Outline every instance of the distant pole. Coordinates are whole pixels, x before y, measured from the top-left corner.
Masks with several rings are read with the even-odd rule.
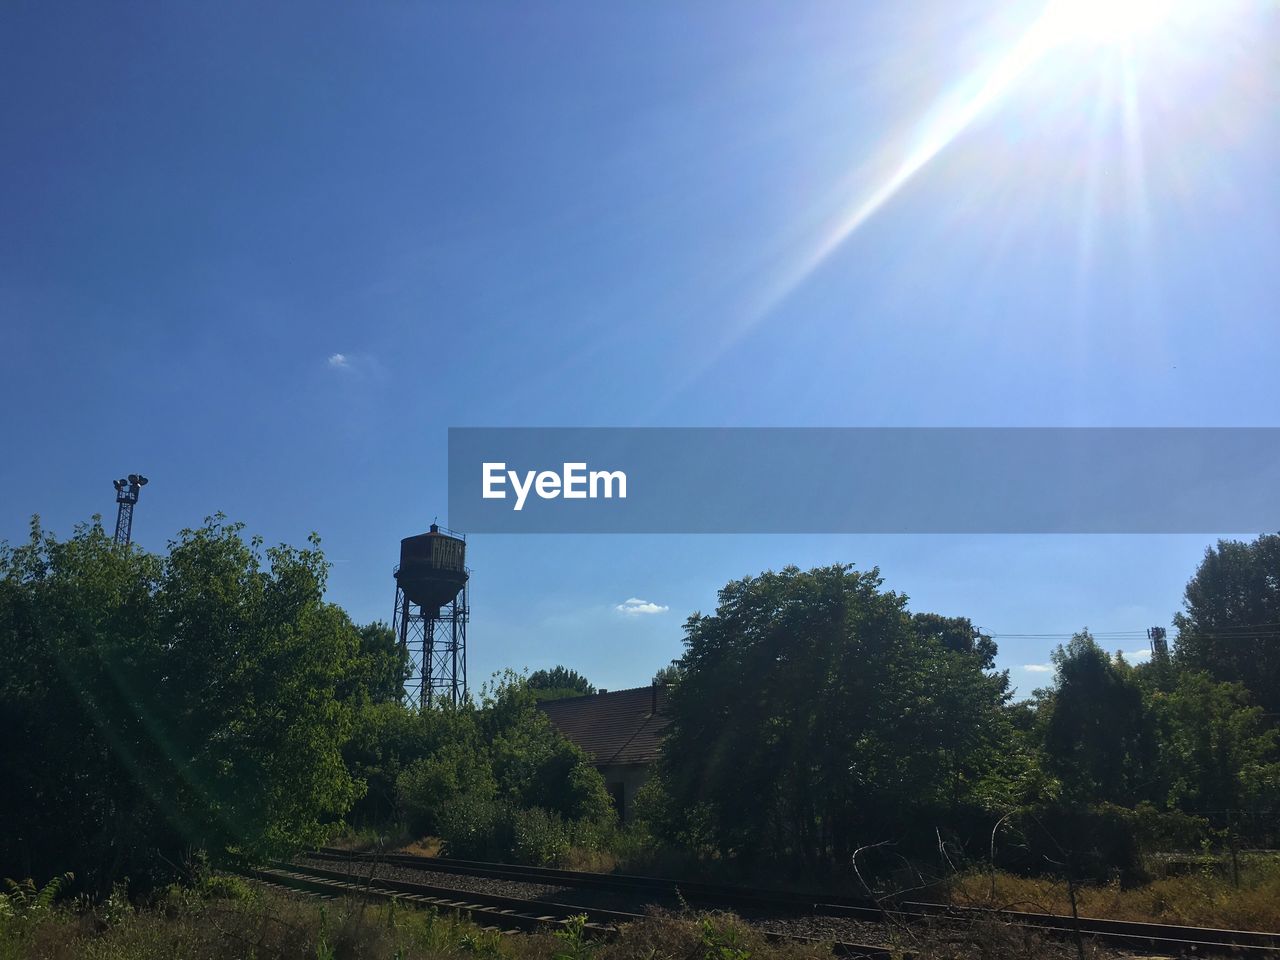
[[[133,510],[138,500],[141,487],[149,483],[148,478],[137,474],[131,474],[126,478],[119,479],[114,481],[118,511],[114,539],[117,544],[128,545],[131,541]]]

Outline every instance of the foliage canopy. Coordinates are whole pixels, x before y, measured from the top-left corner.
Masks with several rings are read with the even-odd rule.
[[[860,572],[845,564],[804,571],[794,567],[732,582],[721,591],[715,615],[694,614],[688,621],[679,682],[673,689],[661,777],[670,798],[661,830],[739,857],[769,856],[846,862],[860,844],[896,835],[932,812],[958,810],[1004,788],[998,781],[1000,747],[1009,730],[1001,709],[1008,697],[1007,676],[989,671],[995,648],[964,620],[911,616],[902,595],[882,590],[878,571]]]
[[[314,535],[307,548],[270,547],[242,539],[240,526],[215,518],[180,534],[163,557],[116,545],[98,523],[81,526],[63,542],[33,524],[29,542],[0,556],[0,705],[7,746],[0,756],[0,818],[12,827],[0,834],[0,859],[42,878],[70,867],[102,891],[125,875],[140,884],[169,874],[193,847],[218,856],[279,854],[323,838],[326,824],[345,812],[359,792],[339,752],[350,726],[350,710],[335,694],[352,669],[362,638],[343,610],[323,601],[327,568]]]

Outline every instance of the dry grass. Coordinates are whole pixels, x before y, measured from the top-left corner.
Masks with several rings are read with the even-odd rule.
[[[619,865],[619,858],[612,851],[573,846],[558,865],[565,869],[606,873],[613,872]],[[427,857],[444,856],[443,842],[439,837],[425,836],[406,842],[387,851],[392,853]],[[367,851],[370,847],[366,844],[358,849],[362,852]],[[343,849],[356,849],[349,846]]]
[[[603,946],[598,955],[599,960],[752,960],[809,960],[832,957],[829,945],[814,946],[801,943],[775,943],[766,939],[759,930],[747,924],[733,914],[719,913],[679,915],[653,909],[644,920],[624,926],[615,940]]]
[[[590,849],[581,847],[571,847],[563,862],[563,869],[604,873],[611,873],[618,869],[620,861],[615,854],[607,850]]]
[[[1013,927],[990,918],[962,925],[939,925],[914,928],[902,946],[919,960],[1078,960],[1079,956],[1075,942],[1045,938],[1033,930]],[[1082,945],[1085,960],[1098,960],[1116,955],[1086,940]]]
[[[374,905],[358,900],[321,902],[273,890],[261,890],[246,900],[196,900],[188,896],[175,897],[159,907],[124,911],[107,920],[93,914],[76,914],[65,908],[35,918],[7,917],[0,919],[0,960],[171,960],[236,960],[247,957],[275,960],[402,960],[413,958],[517,957],[503,935],[433,912]],[[549,954],[531,949],[531,960],[544,960]]]
[[[390,851],[410,842],[411,838],[402,830],[395,827],[354,827],[342,823],[329,836],[326,845],[335,848],[355,852],[368,852],[377,850]]]
[[[242,900],[198,899],[188,893],[172,897],[163,906],[135,911],[125,908],[110,918],[61,908],[27,918],[0,911],[0,960],[239,960],[250,957],[260,960],[812,960],[831,956],[828,949],[772,944],[731,914],[679,917],[658,914],[627,927],[609,944],[545,934],[505,935],[437,912],[374,904],[356,900],[320,902],[279,891],[260,888]]]
[[[1226,928],[1280,931],[1280,861],[1258,860],[1242,866],[1239,888],[1215,870],[1155,880],[1137,888],[1123,889],[1117,884],[1078,887],[1077,893],[1079,914],[1086,916]],[[953,887],[955,902],[1033,911],[1070,913],[1068,889],[1064,882],[997,873],[994,899],[991,895],[991,876],[987,873],[971,873],[958,878]]]
[[[441,856],[442,842],[439,837],[426,836],[408,842],[397,848],[393,852],[400,854],[429,857]]]
[[[826,945],[775,944],[733,915],[651,913],[645,920],[629,925],[610,943],[597,943],[549,935],[503,935],[436,912],[352,900],[321,902],[217,877],[199,892],[174,893],[158,907],[135,911],[119,904],[110,912],[76,913],[66,907],[29,915],[0,909],[0,960],[171,960],[238,960],[249,956],[259,960],[818,960],[832,956]],[[1247,866],[1239,890],[1226,879],[1205,874],[1163,879],[1134,891],[1108,887],[1083,888],[1079,894],[1082,914],[1236,927],[1275,928],[1280,906],[1280,865],[1273,862]],[[926,960],[1075,960],[1075,944],[1048,940],[990,919],[963,925],[916,926],[886,933],[886,942]],[[970,874],[955,883],[956,901],[1066,912],[1069,908],[1063,884],[1004,875],[996,876],[996,901],[990,901],[990,875]],[[1097,960],[1106,955],[1086,943],[1086,960]]]

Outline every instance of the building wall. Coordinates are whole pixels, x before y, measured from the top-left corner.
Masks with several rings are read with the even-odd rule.
[[[599,764],[596,768],[601,774],[618,810],[620,819],[624,822],[628,822],[634,817],[634,802],[636,794],[649,777],[651,764]]]

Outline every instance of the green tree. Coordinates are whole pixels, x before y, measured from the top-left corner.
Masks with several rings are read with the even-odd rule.
[[[673,662],[659,669],[653,677],[651,683],[654,685],[663,686],[672,685],[679,682],[681,675],[681,669],[678,660]]]
[[[590,695],[596,694],[596,687],[576,671],[559,664],[550,670],[542,669],[533,672],[526,678],[525,683],[539,701]]]
[[[350,671],[339,687],[339,695],[345,699],[362,699],[374,703],[383,703],[401,700],[403,696],[408,664],[408,652],[400,648],[394,631],[385,623],[378,621],[358,628],[359,646]]]
[[[1240,685],[1217,682],[1205,673],[1181,671],[1172,689],[1151,691],[1151,708],[1158,731],[1161,802],[1183,810],[1221,814],[1227,811],[1239,811],[1257,804],[1271,805],[1280,799],[1280,732],[1265,723],[1261,709],[1251,703],[1248,692]]]
[[[486,691],[479,721],[482,739],[489,744],[498,796],[520,808],[541,808],[571,820],[606,821],[613,817],[612,804],[602,778],[582,750],[561,735],[537,706],[538,701],[532,689],[515,674],[508,673]]]
[[[1215,548],[1210,548],[1185,590],[1183,611],[1174,617],[1178,632],[1175,651],[1179,665],[1209,673],[1214,679],[1243,685],[1267,713],[1280,714],[1280,535],[1269,534],[1248,543],[1221,539]]]
[[[1064,799],[1077,802],[1109,802],[1131,806],[1150,795],[1154,761],[1154,733],[1145,709],[1142,691],[1131,667],[1121,657],[1111,658],[1085,629],[1052,654],[1056,669],[1054,686],[1041,701],[1041,713],[1046,767],[1061,781]]]
[[[457,707],[442,705],[422,710],[412,709],[397,701],[362,704],[355,714],[352,735],[343,747],[344,759],[353,777],[365,786],[365,792],[349,813],[349,821],[358,826],[386,827],[401,817],[408,818],[410,827],[428,833],[438,800],[440,791],[422,790],[424,763],[437,763],[435,775],[453,779],[461,791],[472,779],[468,771],[458,770],[447,776],[439,765],[449,762],[443,755],[456,756],[458,750],[465,750],[480,768],[489,769],[490,759],[488,746],[480,736],[475,704],[467,698]],[[404,780],[405,771],[416,766],[420,769],[413,779]]]
[[[422,754],[405,764],[396,781],[401,816],[406,827],[415,835],[438,833],[441,817],[449,807],[492,800],[497,792],[491,755],[483,741],[474,705],[468,702],[457,708],[450,706],[421,711],[415,717],[420,734],[417,745]]]
[[[847,564],[802,571],[794,566],[733,582],[721,590],[715,615],[696,614],[687,620],[681,682],[673,688],[659,781],[670,799],[646,806],[672,815],[658,828],[667,834],[702,839],[728,856],[798,856],[810,862],[834,859],[843,863],[861,843],[889,838],[936,814],[935,822],[980,800],[1008,725],[1001,709],[1008,697],[1006,675],[988,672],[988,652],[966,628],[964,643],[954,643],[959,622],[914,620],[902,595],[883,590],[879,571],[859,572]]]
[[[279,854],[322,839],[326,822],[343,813],[358,793],[339,752],[349,728],[349,711],[335,694],[359,647],[359,633],[343,612],[322,600],[327,568],[314,535],[308,548],[262,548],[259,540],[244,542],[240,526],[218,518],[180,534],[163,557],[115,545],[96,521],[61,542],[33,522],[29,543],[0,552],[0,691],[6,746],[0,756],[0,817],[10,827],[0,833],[0,860],[38,878],[70,869],[102,891],[124,875],[140,883],[166,876],[195,847],[215,856]]]
[[[948,617],[932,613],[915,613],[911,619],[913,628],[924,640],[933,642],[952,652],[974,656],[984,669],[993,669],[997,648],[993,639],[976,628],[967,617]]]

